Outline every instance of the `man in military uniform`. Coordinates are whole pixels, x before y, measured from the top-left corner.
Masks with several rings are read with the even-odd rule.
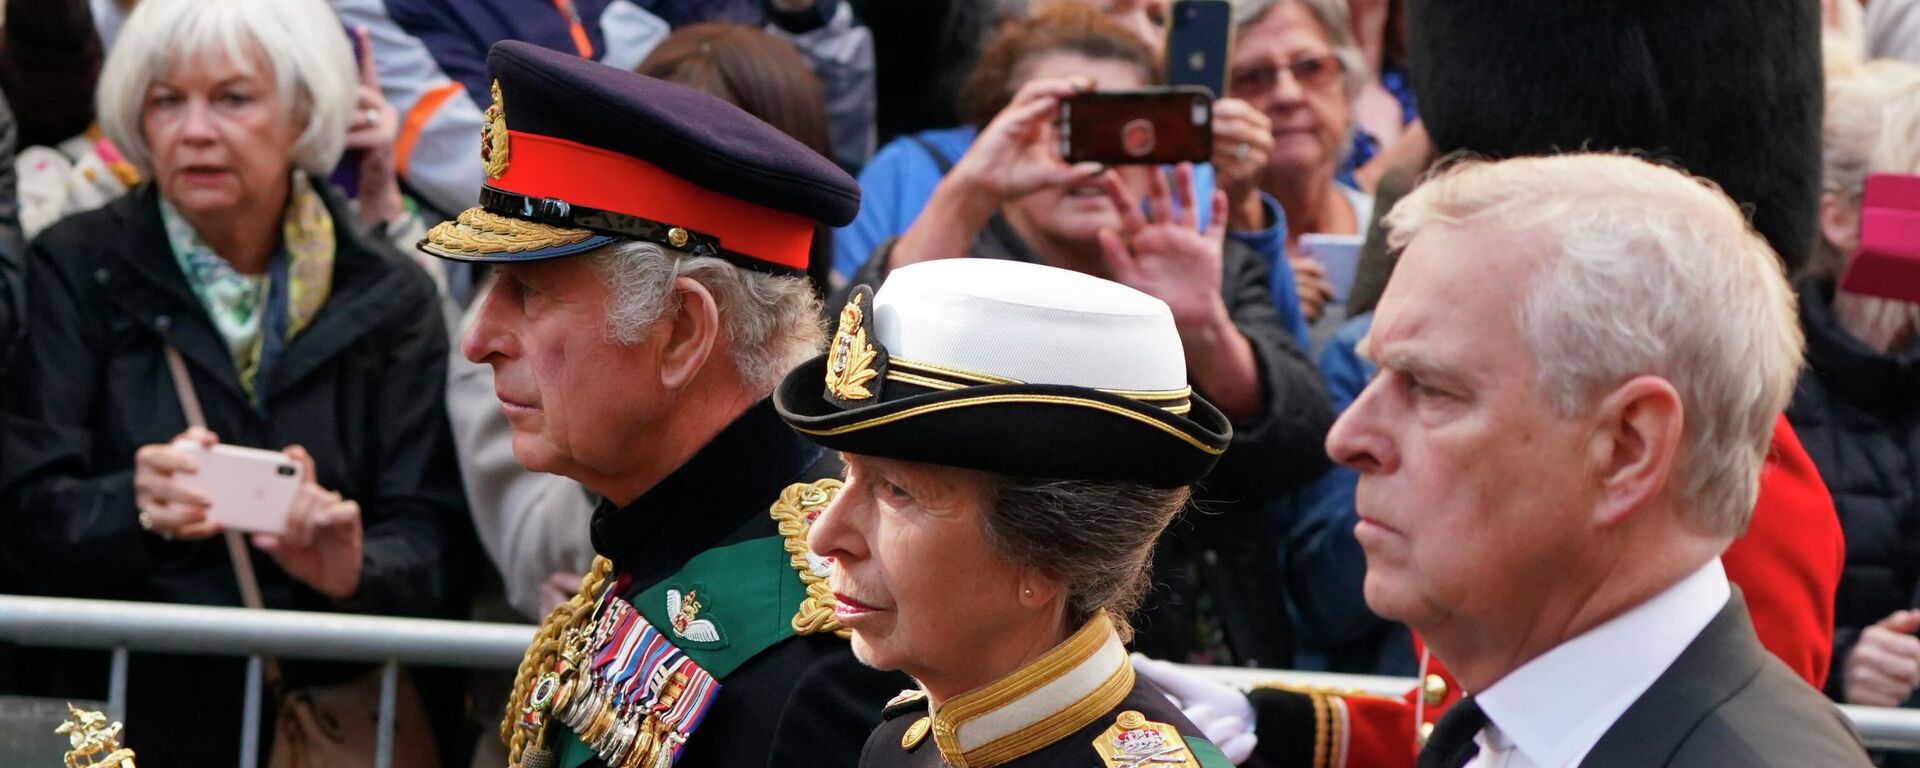
[[[784,372],[822,346],[817,304],[803,274],[816,225],[844,225],[858,209],[858,187],[830,162],[770,126],[711,96],[534,46],[503,41],[488,56],[492,97],[480,147],[488,175],[478,206],[433,229],[420,248],[439,257],[494,265],[498,278],[462,342],[465,356],[491,365],[517,459],[530,469],[570,476],[603,497],[591,523],[597,558],[578,595],[549,614],[523,661],[502,727],[513,767],[852,765],[883,704],[905,679],[868,670],[855,660],[832,613],[824,563],[808,561],[804,539],[809,524],[839,488],[837,464],[783,425],[766,398]]]

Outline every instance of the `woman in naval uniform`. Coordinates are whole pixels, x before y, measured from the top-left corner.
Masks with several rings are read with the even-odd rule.
[[[1122,645],[1132,632],[1125,619],[1144,591],[1153,543],[1230,442],[1228,420],[1190,389],[1180,336],[1168,305],[1139,291],[1085,274],[1022,262],[953,258],[894,270],[879,293],[858,286],[842,311],[828,352],[787,375],[775,402],[788,424],[846,459],[847,483],[810,532],[812,555],[833,564],[837,619],[852,630],[855,655],[872,667],[905,671],[920,684],[891,703],[863,751],[861,766],[1137,766],[1211,768],[1229,763],[1149,680],[1136,677]]]

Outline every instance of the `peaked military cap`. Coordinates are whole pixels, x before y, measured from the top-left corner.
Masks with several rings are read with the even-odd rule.
[[[859,208],[859,187],[845,172],[803,144],[731,104],[706,93],[518,41],[501,41],[490,50],[487,62],[493,100],[485,115],[480,150],[487,177],[477,206],[434,228],[418,247],[441,258],[479,262],[525,262],[573,255],[624,239],[653,242],[698,255],[721,257],[745,267],[786,274],[804,273],[816,225],[841,226],[851,221]]]
[[[823,446],[852,453],[1040,478],[1126,481],[1161,487],[1185,486],[1206,476],[1228,445],[1232,431],[1227,419],[1189,387],[1183,349],[1168,305],[1130,287],[1069,270],[1007,260],[956,258],[917,263],[894,270],[878,294],[861,285],[850,294],[827,352],[789,373],[775,393],[775,405],[788,424]]]

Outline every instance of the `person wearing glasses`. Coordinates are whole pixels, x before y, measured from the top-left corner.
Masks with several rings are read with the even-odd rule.
[[[1298,238],[1305,233],[1352,235],[1363,234],[1372,216],[1373,198],[1341,177],[1353,144],[1354,102],[1368,81],[1364,59],[1351,34],[1346,3],[1341,0],[1244,0],[1234,5],[1236,33],[1229,73],[1229,95],[1249,103],[1270,119],[1272,140],[1259,188],[1278,202],[1287,223],[1285,251],[1295,277],[1296,291],[1308,322],[1316,322],[1335,293],[1323,266],[1301,254]],[[1234,221],[1241,222],[1260,216],[1258,197],[1235,201]]]

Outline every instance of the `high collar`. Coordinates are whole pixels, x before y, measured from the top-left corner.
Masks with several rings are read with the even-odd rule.
[[[612,560],[616,569],[633,577],[639,585],[674,572],[693,556],[722,542],[727,535],[756,518],[772,523],[767,509],[787,485],[804,480],[825,452],[784,425],[768,399],[761,400],[728,425],[690,459],[636,500],[620,508],[603,501],[592,517],[592,539],[596,551]]]
[[[1898,410],[1912,407],[1914,391],[1920,391],[1920,339],[1912,340],[1905,351],[1889,355],[1871,348],[1855,337],[1841,325],[1833,305],[1835,286],[1831,279],[1806,279],[1799,284],[1800,312],[1807,339],[1808,366],[1825,384],[1851,401],[1878,410]]]
[[[1074,634],[1036,660],[987,685],[949,700],[932,712],[932,734],[946,764],[959,768],[990,768],[1010,762],[1048,746],[1105,716],[1132,691],[1135,676],[1123,644],[1109,619],[1103,612],[1091,619]]]

